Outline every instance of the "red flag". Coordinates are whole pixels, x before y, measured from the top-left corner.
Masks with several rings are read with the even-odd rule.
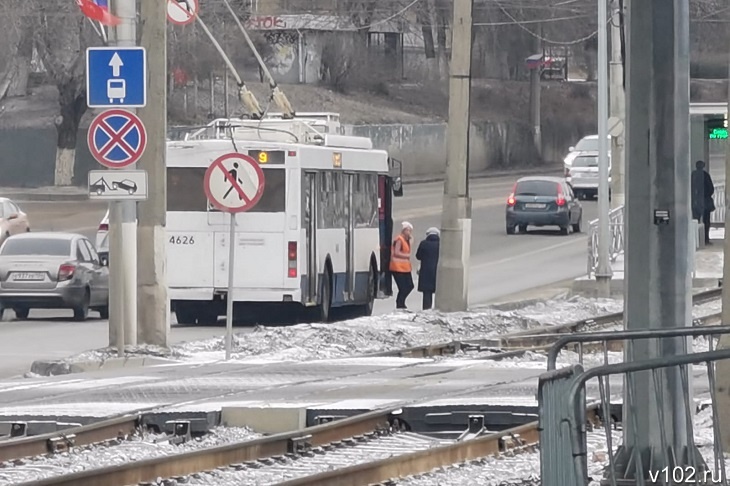
[[[99,22],[104,25],[111,26],[115,26],[120,24],[121,20],[117,17],[109,13],[109,11],[101,7],[92,1],[90,0],[76,0],[76,2],[85,16],[91,19]]]

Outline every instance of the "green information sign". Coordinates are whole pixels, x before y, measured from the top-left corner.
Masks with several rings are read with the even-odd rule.
[[[712,128],[709,132],[709,139],[714,140],[728,139],[728,129],[726,128]]]

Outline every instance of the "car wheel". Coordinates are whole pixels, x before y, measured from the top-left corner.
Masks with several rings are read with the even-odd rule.
[[[515,234],[515,227],[516,226],[507,224],[506,227],[506,232],[508,235],[512,235]]]
[[[519,225],[519,232],[522,233],[527,233],[527,229],[528,225],[526,224],[523,224]]]
[[[571,226],[569,225],[565,226],[561,226],[560,229],[560,233],[563,235],[569,235],[570,233]]]
[[[105,306],[98,309],[98,310],[101,319],[108,319],[109,317],[109,307],[107,306]]]
[[[23,307],[17,307],[13,309],[15,313],[17,319],[19,319],[24,320],[28,318],[29,314],[29,308]]]
[[[90,294],[88,288],[85,293],[83,301],[81,305],[76,307],[73,309],[74,313],[74,320],[79,321],[83,321],[87,319],[89,314]]]
[[[573,232],[575,233],[579,233],[581,232],[582,216],[583,215],[581,215],[576,223],[572,225]]]

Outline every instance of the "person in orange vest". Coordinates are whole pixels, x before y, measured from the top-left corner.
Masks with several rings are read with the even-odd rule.
[[[398,292],[396,300],[396,309],[406,309],[406,297],[414,290],[414,285],[412,277],[411,252],[411,237],[413,226],[408,222],[402,222],[402,232],[395,238],[392,247],[392,254],[389,268],[398,288]]]

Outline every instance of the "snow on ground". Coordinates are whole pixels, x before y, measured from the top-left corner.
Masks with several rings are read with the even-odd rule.
[[[98,468],[117,465],[140,460],[180,453],[258,438],[261,436],[246,428],[230,428],[218,427],[211,430],[207,435],[179,445],[168,443],[164,434],[151,434],[146,432],[132,437],[128,440],[119,442],[114,445],[101,445],[73,448],[68,452],[45,457],[36,457],[4,464],[0,464],[0,486],[11,485]]]
[[[492,307],[480,308],[470,312],[446,314],[434,311],[412,313],[401,311],[382,316],[369,317],[328,324],[302,324],[290,326],[258,326],[244,334],[235,334],[232,357],[237,360],[256,358],[274,361],[299,361],[315,359],[332,359],[450,341],[458,339],[482,338],[553,325],[562,324],[622,310],[622,301],[610,299],[591,299],[577,296],[537,303],[516,310],[502,311]],[[128,350],[128,355],[162,356],[183,361],[217,361],[223,359],[225,350],[223,337],[174,345],[169,351],[151,347],[139,347]],[[106,348],[80,354],[67,359],[68,362],[104,360],[117,355],[113,349]]]

